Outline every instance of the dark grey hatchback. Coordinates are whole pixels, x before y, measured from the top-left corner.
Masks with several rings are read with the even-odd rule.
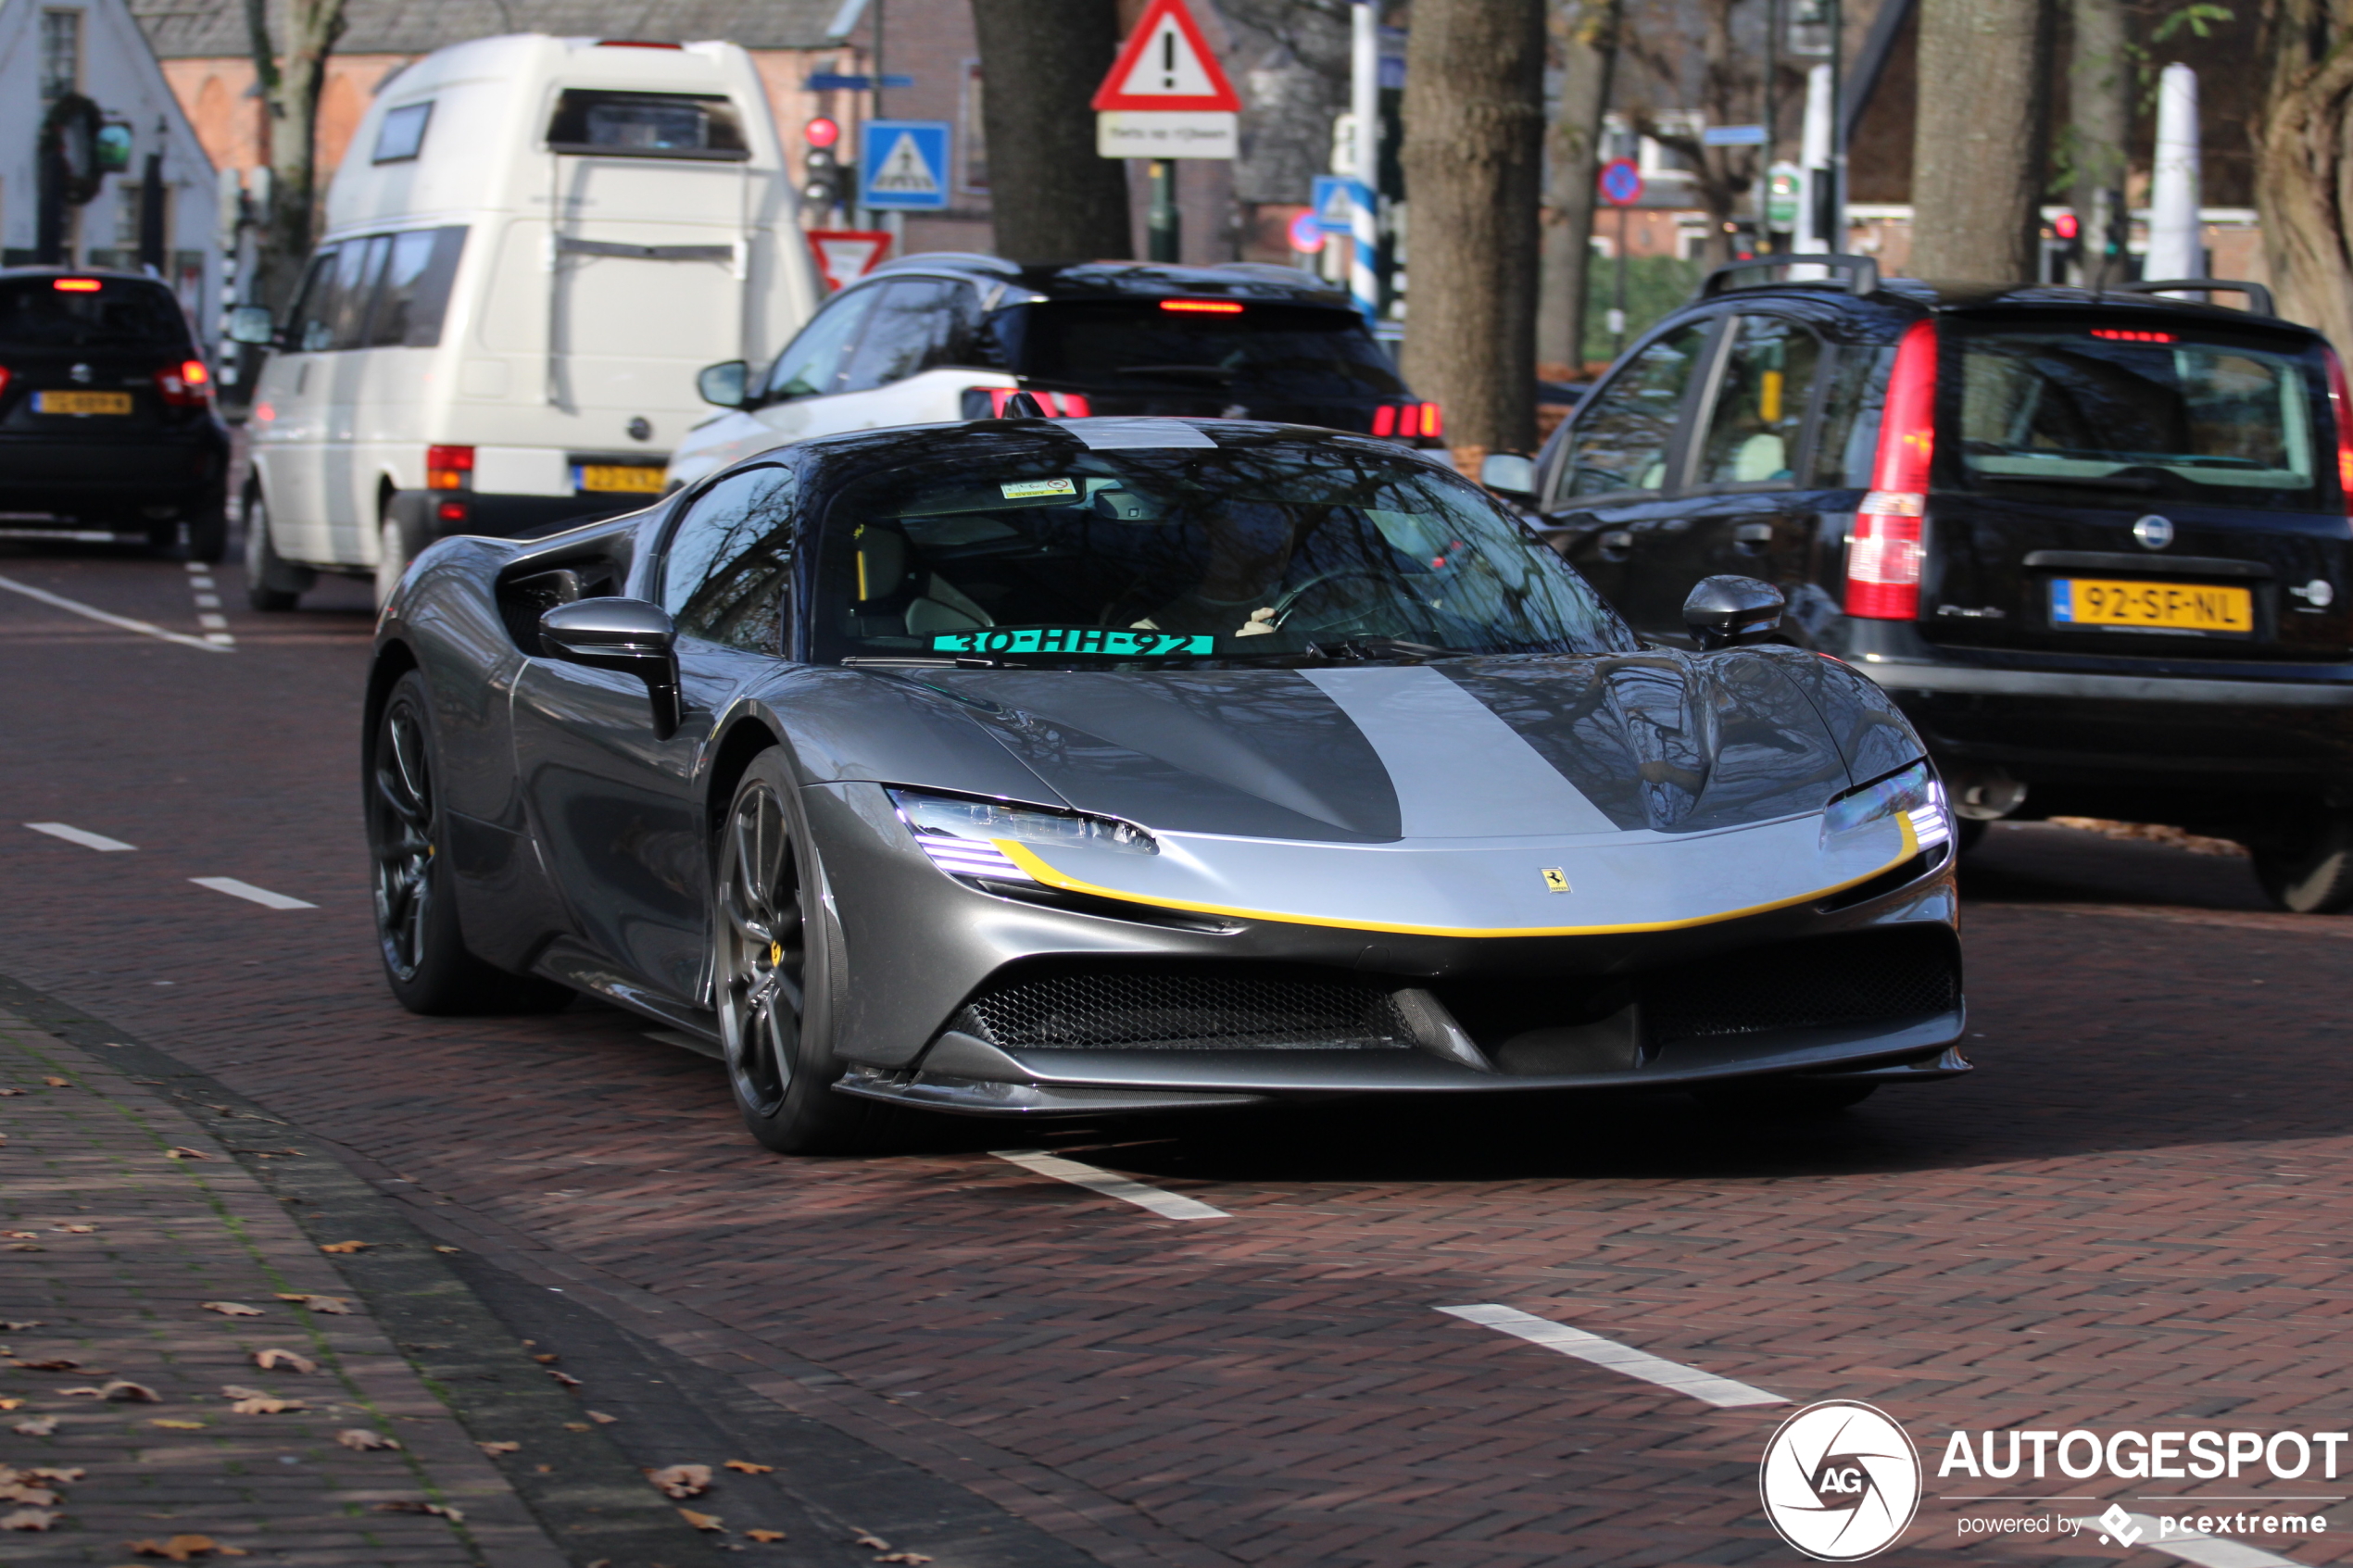
[[[1531,503],[1547,537],[1646,635],[1682,642],[1681,596],[1698,578],[1727,572],[1768,580],[1788,597],[1783,636],[1852,663],[1890,689],[1929,744],[1965,821],[2071,813],[2183,824],[2247,843],[2265,889],[2285,909],[2329,912],[2353,906],[2353,580],[2347,579],[2353,435],[2344,371],[2317,332],[2275,318],[2261,287],[2201,279],[2098,294],[2060,287],[1957,287],[1881,278],[1868,258],[1831,257],[1723,269],[1624,357],[1539,458]],[[2246,296],[2246,311],[2171,296],[2228,291]]]

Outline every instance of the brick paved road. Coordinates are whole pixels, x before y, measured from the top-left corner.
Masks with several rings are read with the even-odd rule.
[[[1968,872],[1974,1079],[1881,1097],[1832,1121],[1728,1122],[1676,1098],[1526,1105],[1498,1118],[1374,1109],[1067,1134],[1063,1151],[1218,1207],[1230,1220],[1176,1223],[989,1158],[1004,1135],[950,1127],[934,1147],[887,1160],[777,1161],[741,1138],[715,1067],[599,1006],[541,1020],[420,1021],[389,1003],[369,948],[352,764],[366,596],[343,583],[330,610],[229,619],[237,651],[215,656],[97,626],[0,593],[0,972],[214,1074],[339,1151],[431,1235],[464,1248],[472,1280],[517,1332],[560,1339],[591,1402],[663,1377],[722,1426],[774,1441],[812,1537],[846,1562],[856,1525],[939,1562],[1459,1565],[1797,1562],[1759,1514],[1755,1460],[1787,1407],[1719,1410],[1437,1312],[1441,1305],[1499,1301],[1786,1397],[1864,1399],[1904,1421],[1933,1463],[1955,1427],[2347,1429],[2347,1256],[2353,1248],[2353,1096],[2342,1070],[2353,922],[2293,920],[2264,909],[2243,864],[2044,827],[1998,828]],[[2293,1496],[2352,1531],[2351,1481],[1970,1483],[1936,1478],[1896,1562],[1961,1551],[2021,1562],[2115,1561],[2118,1548],[1959,1538],[1960,1494],[2037,1493],[2070,1515],[2160,1494]],[[176,630],[194,630],[182,569],[166,563],[19,555],[0,573]],[[225,874],[320,905],[273,912],[190,884]],[[140,847],[102,855],[15,827],[57,819]],[[2353,1555],[2334,1534],[2270,1549],[2314,1564]]]

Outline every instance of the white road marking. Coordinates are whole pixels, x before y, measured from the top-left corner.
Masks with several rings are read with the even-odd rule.
[[[200,613],[197,618],[200,626],[208,631],[225,630],[227,623],[225,617],[216,613]]]
[[[233,646],[235,640],[233,635],[223,633],[214,633],[206,634],[205,641],[208,643],[227,646]]]
[[[2139,1547],[2175,1556],[2204,1568],[2303,1568],[2296,1561],[2233,1539],[2208,1535],[2190,1534],[2161,1537],[2159,1519],[2147,1514],[2132,1513],[2130,1519],[2144,1534],[2133,1543]],[[2098,1516],[2075,1520],[2082,1530],[2098,1539],[2107,1538],[2107,1526]]]
[[[135,846],[60,822],[28,822],[23,825],[34,831],[94,850],[105,852],[134,850]]]
[[[218,609],[221,608],[221,600],[216,593],[199,593],[195,596],[195,602],[199,609]]]
[[[1437,1308],[1440,1311],[1516,1336],[1565,1355],[1658,1386],[1719,1408],[1730,1408],[1791,1402],[1783,1397],[1672,1361],[1562,1323],[1498,1304],[1475,1304]]]
[[[1046,1176],[1076,1185],[1136,1205],[1172,1220],[1197,1220],[1232,1217],[1226,1211],[1083,1163],[1035,1150],[990,1150],[994,1156]]]
[[[125,630],[205,651],[222,652],[228,649],[210,641],[168,631],[146,622],[120,616],[0,575],[0,587],[61,609]]]
[[[192,574],[201,574],[210,571],[208,563],[191,560],[183,563],[184,569]]]
[[[223,877],[203,877],[188,879],[195,884],[274,909],[315,909],[317,905],[268,890],[234,878]]]

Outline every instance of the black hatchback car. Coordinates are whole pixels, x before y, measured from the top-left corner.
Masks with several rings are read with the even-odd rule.
[[[74,533],[141,536],[159,549],[174,546],[184,524],[194,558],[217,562],[223,553],[230,437],[213,405],[211,377],[175,295],[160,282],[131,273],[15,267],[0,270],[0,534]]]
[[[2353,906],[2353,414],[2343,370],[2317,332],[2275,318],[2266,290],[2212,280],[2138,284],[2124,292],[1883,282],[1867,257],[1806,257],[1806,279],[1785,257],[1722,269],[1623,357],[1539,456],[1526,498],[1548,538],[1646,635],[1683,642],[1682,598],[1698,578],[1729,573],[1766,580],[1787,597],[1780,636],[1851,662],[1890,689],[1925,738],[1966,821],[2070,813],[2180,824],[2246,843],[2268,894],[2288,909],[2334,912]],[[2243,294],[2247,311],[2158,295]]]

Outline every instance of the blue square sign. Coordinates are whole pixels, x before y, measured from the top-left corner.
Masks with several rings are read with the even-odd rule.
[[[860,165],[860,201],[866,207],[880,209],[939,209],[949,207],[950,128],[948,122],[892,120],[875,120],[863,126]]]

